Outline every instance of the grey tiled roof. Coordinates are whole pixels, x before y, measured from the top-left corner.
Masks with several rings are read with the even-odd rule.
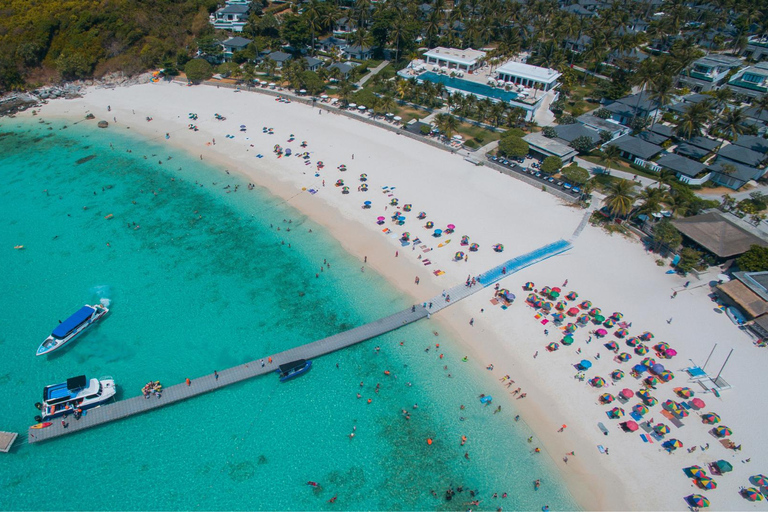
[[[640,158],[647,160],[664,150],[661,147],[630,135],[625,135],[609,143],[609,145],[614,145],[623,151]]]
[[[557,134],[557,137],[569,143],[581,136],[585,136],[590,137],[594,143],[600,142],[600,137],[599,132],[583,125],[578,123],[572,124],[555,126],[554,129]]]
[[[762,161],[766,159],[766,155],[740,146],[731,144],[722,147],[718,154],[719,156],[741,163],[752,166],[758,166]]]
[[[699,162],[674,154],[665,154],[656,162],[658,165],[673,171],[690,177],[694,177],[706,168],[705,166]]]

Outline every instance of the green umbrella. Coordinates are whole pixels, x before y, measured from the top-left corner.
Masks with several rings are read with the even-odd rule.
[[[569,346],[570,345],[574,342],[574,338],[570,335],[565,335],[561,341],[563,345]]]
[[[715,464],[718,469],[721,473],[725,473],[729,472],[733,470],[733,466],[727,461],[723,460],[718,460]]]

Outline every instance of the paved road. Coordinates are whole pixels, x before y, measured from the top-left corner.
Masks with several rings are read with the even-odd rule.
[[[368,80],[378,73],[385,67],[389,64],[389,60],[383,60],[380,65],[372,69],[369,73],[359,80],[356,84],[358,87],[362,87]]]
[[[624,171],[613,169],[610,170],[610,175],[637,182],[644,188],[650,186],[658,186],[658,181],[642,176],[638,175],[635,180],[636,175],[631,172]],[[604,167],[601,165],[590,162],[576,156],[575,160],[578,165],[589,171],[593,174],[602,174]]]

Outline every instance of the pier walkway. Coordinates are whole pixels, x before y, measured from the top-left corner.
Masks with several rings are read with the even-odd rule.
[[[471,287],[461,283],[427,302],[350,330],[251,362],[218,372],[218,378],[210,374],[192,380],[190,384],[182,383],[163,388],[162,398],[139,396],[119,401],[89,410],[77,421],[70,415],[64,420],[66,427],[62,424],[61,418],[54,419],[51,426],[41,429],[28,429],[28,442],[33,443],[58,437],[165,406],[261,375],[275,372],[279,365],[300,359],[312,359],[353,345],[392,331],[431,315],[462,299],[467,297],[524,268],[571,249],[571,241],[559,240],[531,252],[511,259],[477,277],[479,284]]]

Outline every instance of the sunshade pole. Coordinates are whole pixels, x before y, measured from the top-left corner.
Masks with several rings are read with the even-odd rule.
[[[732,354],[734,349],[731,349],[731,350],[725,360],[720,370],[714,380],[714,385],[718,386],[717,382],[730,357]]]
[[[706,366],[708,363],[717,346],[717,343],[715,343],[712,350],[709,355],[707,359],[701,369],[704,370],[705,370]]]

